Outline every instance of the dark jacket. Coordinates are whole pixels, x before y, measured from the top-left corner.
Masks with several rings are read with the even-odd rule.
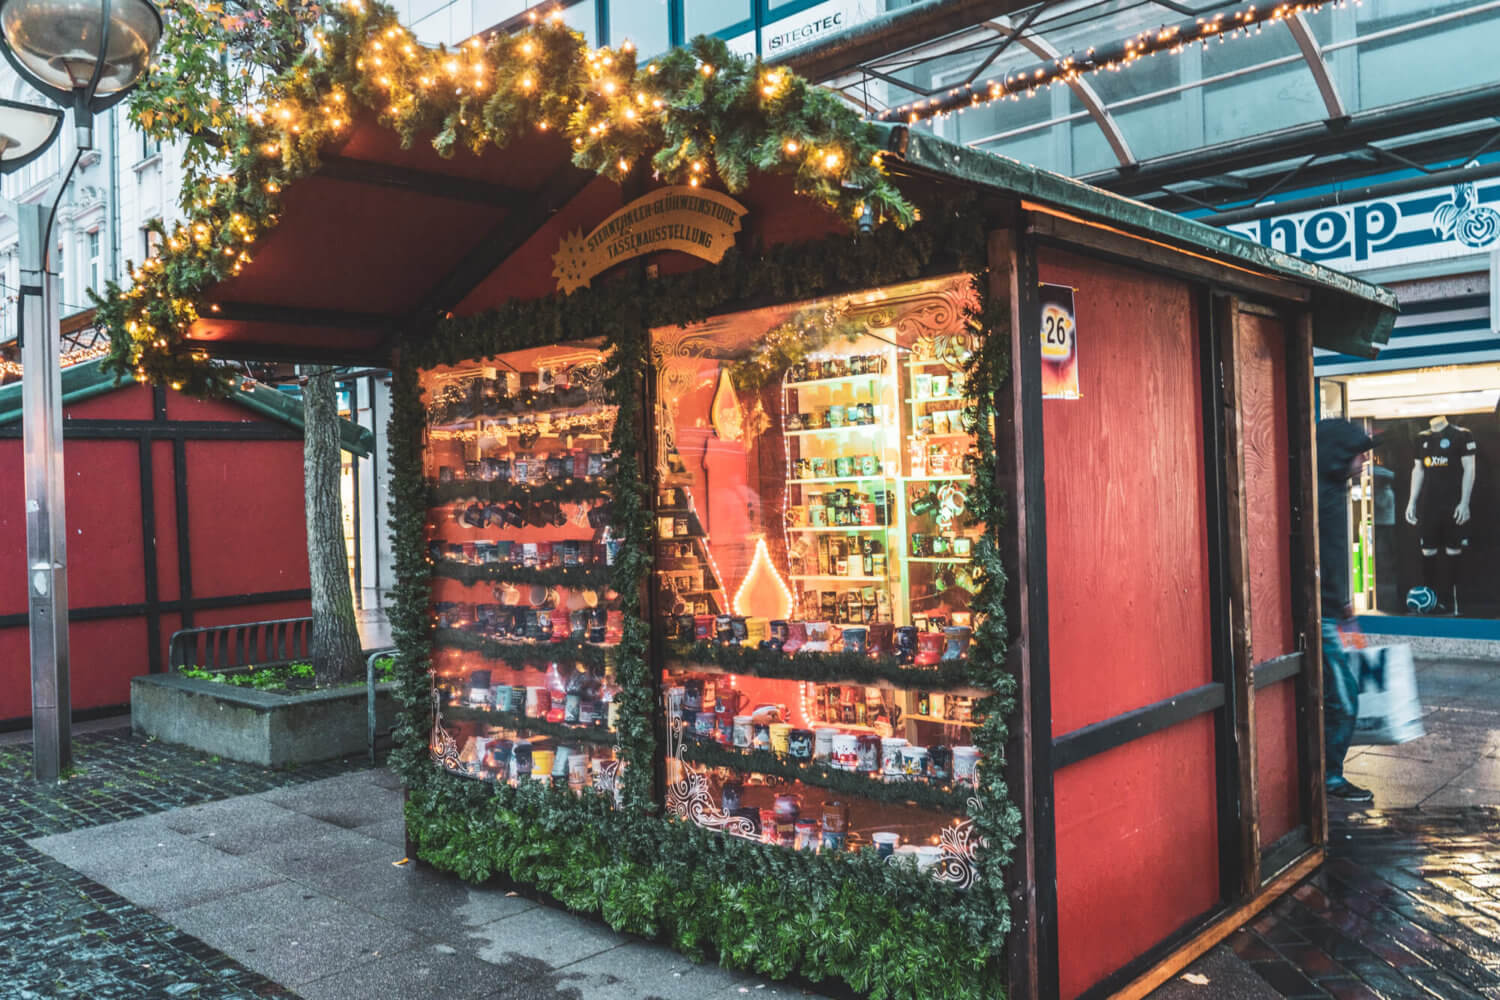
[[[1347,420],[1332,418],[1319,421],[1317,425],[1319,542],[1322,606],[1324,617],[1340,617],[1343,609],[1350,601],[1350,559],[1348,547],[1348,489],[1350,464],[1356,456],[1374,447],[1378,443],[1355,424]]]

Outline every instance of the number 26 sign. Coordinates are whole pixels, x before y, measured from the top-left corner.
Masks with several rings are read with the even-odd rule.
[[[1077,329],[1074,298],[1075,290],[1067,286],[1042,284],[1038,290],[1041,313],[1041,348],[1042,398],[1065,399],[1080,399],[1077,347]]]

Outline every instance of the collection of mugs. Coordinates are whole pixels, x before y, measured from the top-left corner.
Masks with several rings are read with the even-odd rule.
[[[477,736],[469,739],[460,755],[458,769],[469,776],[510,783],[533,781],[548,781],[556,785],[564,784],[577,791],[590,783],[591,773],[598,765],[581,746],[523,739],[499,738]]]
[[[895,626],[888,622],[840,626],[827,621],[778,620],[732,615],[684,614],[668,619],[668,639],[757,647],[790,655],[819,652],[841,652],[880,656],[894,656],[899,662],[922,666],[933,666],[941,662],[962,660],[966,657],[973,632],[969,626],[949,625],[939,628],[920,629],[916,626]]]
[[[465,461],[462,467],[440,466],[438,470],[438,483],[459,481],[482,482],[504,482],[519,485],[534,485],[546,483],[560,483],[578,479],[604,479],[612,472],[612,457],[605,451],[572,450],[537,453],[525,452],[508,452],[503,455]],[[527,432],[522,430],[522,441],[526,440]]]
[[[825,359],[806,359],[792,365],[784,376],[789,384],[823,379],[865,374],[882,374],[886,368],[886,357],[877,354],[832,357]]]
[[[617,725],[618,708],[614,698],[614,688],[585,671],[572,671],[567,681],[550,686],[492,683],[492,672],[484,668],[470,672],[462,698],[463,703],[473,707],[489,708],[555,723],[613,730]]]

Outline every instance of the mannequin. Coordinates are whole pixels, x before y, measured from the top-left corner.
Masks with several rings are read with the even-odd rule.
[[[1418,527],[1424,566],[1425,581],[1438,595],[1438,613],[1456,613],[1456,589],[1453,584],[1453,563],[1469,546],[1470,503],[1476,476],[1477,448],[1473,434],[1468,429],[1452,424],[1442,415],[1431,418],[1428,429],[1417,434],[1417,452],[1412,470],[1410,494],[1405,516],[1407,523]]]

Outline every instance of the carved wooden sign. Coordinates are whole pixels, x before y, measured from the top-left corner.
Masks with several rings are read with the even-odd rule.
[[[563,238],[554,257],[554,273],[560,290],[566,293],[588,286],[594,277],[623,260],[667,250],[684,252],[716,264],[734,243],[734,234],[739,231],[746,208],[726,194],[697,187],[674,186],[657,189],[617,210],[586,235],[577,230]]]

